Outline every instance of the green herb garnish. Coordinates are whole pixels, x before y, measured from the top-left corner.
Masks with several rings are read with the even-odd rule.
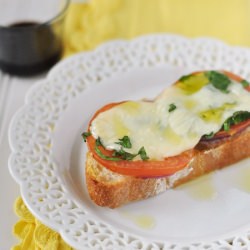
[[[115,157],[110,157],[103,154],[99,148],[99,146],[100,146],[104,147],[103,146],[99,137],[98,138],[97,140],[96,138],[95,149],[95,150],[98,156],[99,156],[103,159],[113,161],[119,161],[122,159]]]
[[[110,157],[103,154],[100,149],[96,146],[95,149],[96,152],[98,156],[99,156],[103,159],[113,161],[119,161],[122,159],[115,157]]]
[[[205,139],[209,139],[214,138],[212,137],[216,134],[213,132],[210,133],[205,135],[204,136]]]
[[[83,132],[82,135],[84,142],[86,142],[87,137],[91,135],[91,132]]]
[[[209,71],[205,73],[210,82],[215,88],[220,90],[221,91],[225,93],[228,93],[228,86],[231,84],[231,80],[225,75],[219,72],[215,71]]]
[[[244,80],[243,80],[240,82],[243,87],[245,88],[249,87],[250,83],[248,81]]]
[[[96,140],[96,146],[102,146],[103,148],[103,145],[99,136]]]
[[[137,156],[139,155],[142,160],[144,161],[149,159],[149,157],[147,155],[144,147],[140,148],[140,149],[137,154],[132,154],[123,150],[123,149],[118,150],[120,151],[115,151],[113,154],[113,156],[117,156],[122,158],[120,159],[127,160],[132,160]]]
[[[172,102],[169,106],[169,107],[168,111],[171,112],[175,110],[177,108],[175,104],[173,103]]]
[[[138,155],[140,155],[141,159],[144,161],[149,159],[149,157],[148,157],[144,147],[140,148],[140,150],[138,151]]]
[[[123,149],[118,150],[120,151],[115,151],[113,154],[113,156],[117,156],[122,158],[120,159],[127,160],[132,160],[139,154],[132,154],[123,150]]]
[[[233,116],[229,117],[223,124],[222,126],[223,130],[228,131],[232,125],[236,125],[240,123],[249,119],[250,119],[250,112],[246,111],[238,111],[234,113]]]
[[[140,155],[140,156],[142,160],[146,160],[150,158],[147,155],[144,147],[140,148],[140,149],[137,154],[133,154],[125,151],[123,148],[131,148],[132,146],[132,145],[128,136],[124,136],[122,139],[118,139],[121,141],[116,144],[120,144],[122,146],[121,149],[117,150],[114,151],[112,155],[114,157],[107,156],[103,154],[99,148],[100,146],[103,147],[104,147],[101,141],[100,137],[99,136],[97,140],[96,138],[95,150],[99,157],[100,156],[102,159],[114,161],[127,160],[133,160],[136,156]]]
[[[230,123],[226,122],[225,123],[224,121],[223,126],[224,131],[229,131],[230,129],[230,125],[231,127]]]
[[[131,142],[128,136],[125,136],[121,139],[118,140],[120,141],[115,143],[118,144],[125,148],[131,148],[132,146]]]

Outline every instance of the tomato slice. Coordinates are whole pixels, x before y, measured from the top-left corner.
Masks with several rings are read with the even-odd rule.
[[[123,160],[117,161],[107,160],[102,158],[96,153],[95,149],[96,145],[96,141],[93,136],[89,136],[87,139],[89,149],[92,153],[95,160],[107,168],[114,172],[121,174],[139,177],[158,177],[171,175],[182,169],[186,167],[193,157],[194,153],[194,150],[189,150],[177,156],[169,157],[161,161],[151,160],[144,161],[140,160],[136,161],[131,161]],[[112,151],[106,149],[101,146],[97,147],[100,149],[102,153],[106,156],[112,157]]]
[[[244,79],[239,76],[231,72],[224,70],[222,70],[223,73],[229,77],[229,78],[238,82],[240,82]]]
[[[222,130],[218,131],[212,139],[216,139],[223,138],[227,137],[232,136],[243,130],[249,126],[250,126],[250,119],[245,121],[244,121],[236,125],[231,126],[229,131],[226,131]],[[244,79],[239,76],[234,74],[234,73],[223,70],[222,72],[226,75],[231,79],[236,81],[240,83],[240,82]],[[245,89],[250,92],[250,86],[249,86],[245,88]]]
[[[95,149],[96,147],[96,140],[92,135],[87,138],[87,144],[89,149],[96,161],[112,171],[121,174],[139,177],[155,177],[166,176],[171,175],[180,170],[186,167],[193,157],[194,153],[194,150],[189,150],[179,155],[172,157],[164,158],[166,159],[159,161],[153,160],[141,161],[143,160],[134,161],[122,160],[116,161],[108,160],[104,159],[97,154]],[[95,113],[89,124],[89,132],[90,130],[90,126],[93,119],[99,114],[110,109],[115,106],[120,104],[124,102],[120,102],[116,103],[111,103],[103,107]],[[110,150],[106,150],[103,146],[98,146],[98,148],[102,154],[108,157],[112,157],[114,151]]]
[[[152,177],[159,177],[172,175],[178,171],[182,170],[188,165],[194,156],[196,152],[194,149],[188,150],[176,156],[164,158],[163,160],[149,160],[145,161],[141,160],[134,161],[122,160],[116,161],[104,159],[96,152],[96,147],[100,150],[102,154],[108,157],[112,157],[114,151],[108,150],[101,146],[96,146],[96,140],[92,135],[87,137],[87,144],[89,149],[96,161],[112,171],[120,174],[138,177],[143,177],[147,178]],[[229,131],[221,131],[217,132],[213,138],[220,138],[224,137],[231,136],[244,129],[250,125],[250,120],[247,120],[231,127]],[[117,105],[118,105],[124,102],[119,102],[117,103],[111,103],[103,107],[96,112],[90,121],[88,130],[90,131],[90,127],[91,123],[97,116],[99,114],[112,108]],[[230,78],[239,82],[243,80],[242,78],[230,72],[226,71],[221,71]],[[250,92],[250,87],[245,88]],[[195,72],[192,74],[196,74],[201,72]]]
[[[234,125],[230,127],[230,130],[226,131],[222,130],[218,131],[211,139],[207,139],[210,140],[220,139],[232,136],[236,134],[250,126],[250,119],[247,120],[242,122],[238,124]]]
[[[244,80],[243,78],[239,76],[234,74],[234,73],[223,70],[222,72],[226,75],[231,79],[236,81],[240,83]],[[250,92],[250,85],[244,88],[246,89],[246,90]]]

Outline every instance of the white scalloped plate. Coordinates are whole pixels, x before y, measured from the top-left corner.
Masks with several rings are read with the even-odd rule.
[[[194,70],[211,69],[225,69],[250,79],[250,53],[248,49],[227,46],[219,41],[207,39],[197,39],[193,40],[171,35],[155,35],[142,37],[131,41],[117,41],[108,43],[91,52],[79,54],[61,62],[51,71],[46,79],[36,84],[27,94],[25,106],[20,109],[13,118],[9,131],[9,138],[12,151],[9,161],[9,168],[12,175],[20,185],[23,199],[34,215],[44,223],[60,233],[69,244],[78,249],[213,249],[230,249],[234,247],[246,250],[250,245],[250,186],[246,180],[250,175],[250,160],[246,160],[225,169],[204,177],[174,190],[170,190],[156,197],[124,206],[114,210],[98,207],[90,201],[86,188],[84,177],[85,146],[80,135],[86,128],[89,119],[98,108],[107,103],[114,101],[155,97],[163,89],[182,75]]]

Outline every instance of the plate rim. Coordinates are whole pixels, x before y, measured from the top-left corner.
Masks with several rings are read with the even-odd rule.
[[[19,185],[21,190],[21,195],[23,198],[25,203],[35,216],[51,228],[55,230],[60,232],[63,237],[69,244],[79,246],[67,238],[67,235],[52,223],[50,223],[50,220],[45,220],[43,216],[37,213],[37,212],[30,203],[27,192],[27,188],[24,184],[19,178],[16,174],[13,169],[12,160],[13,154],[18,153],[13,136],[13,128],[19,117],[25,109],[27,107],[30,105],[29,98],[32,94],[34,92],[38,91],[40,87],[49,82],[59,71],[62,68],[66,65],[82,57],[82,56],[91,55],[94,53],[105,50],[111,46],[130,44],[132,42],[136,43],[136,42],[140,43],[143,39],[147,39],[154,36],[163,39],[170,39],[172,38],[192,42],[206,41],[210,43],[213,43],[228,49],[245,50],[250,51],[246,48],[237,46],[230,46],[223,42],[217,39],[213,39],[204,37],[196,38],[188,38],[178,35],[154,34],[156,35],[146,35],[135,38],[130,41],[121,39],[118,39],[114,41],[110,41],[98,46],[95,50],[87,52],[81,52],[77,54],[63,60],[53,67],[49,72],[45,79],[38,81],[30,88],[26,94],[25,103],[15,114],[12,118],[10,124],[8,132],[9,143],[11,152],[8,162],[9,170],[12,176]]]

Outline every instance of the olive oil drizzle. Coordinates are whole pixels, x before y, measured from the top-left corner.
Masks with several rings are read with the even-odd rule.
[[[149,215],[144,214],[136,215],[132,213],[128,212],[121,212],[121,215],[126,218],[132,221],[134,224],[143,229],[151,229],[156,225],[156,221],[155,221],[154,217],[153,217]]]

